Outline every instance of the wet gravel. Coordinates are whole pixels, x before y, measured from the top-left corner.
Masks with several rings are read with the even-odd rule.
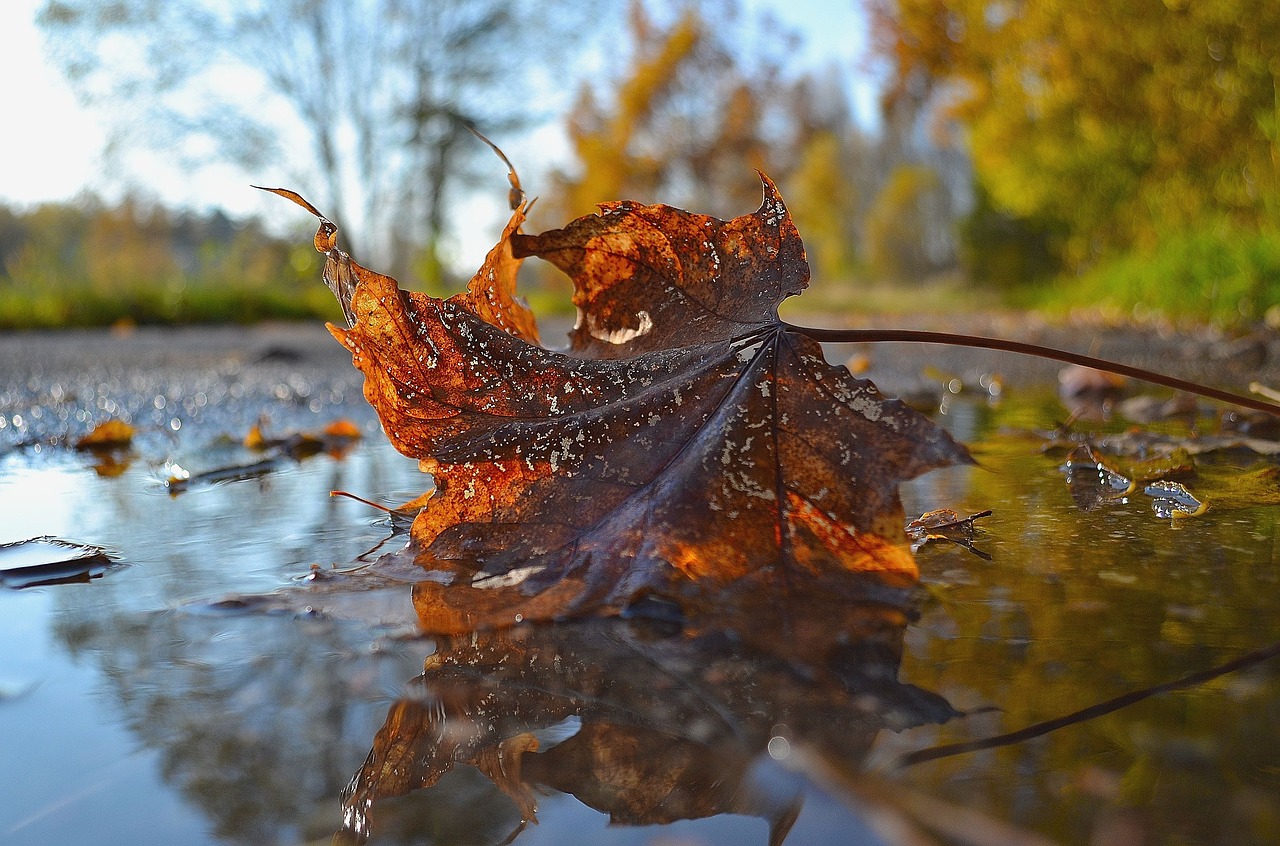
[[[362,380],[346,352],[319,323],[234,326],[10,333],[0,337],[0,450],[25,441],[77,437],[105,418],[118,417],[138,426],[141,438],[187,438],[191,432],[239,434],[262,416],[275,431],[307,429],[324,420],[343,415],[371,428],[377,424],[361,393]],[[829,322],[824,325],[860,325],[972,333],[1038,343],[1110,359],[1244,392],[1252,380],[1280,386],[1280,337],[1266,331],[1232,337],[1210,329],[1177,333],[1166,329],[1053,324],[1022,314],[970,314],[966,315],[878,318],[873,322]],[[862,358],[855,364],[886,393],[907,396],[936,391],[940,379],[957,378],[970,385],[997,373],[1004,385],[1053,384],[1062,365],[1025,356],[974,349],[911,343],[828,345],[828,359],[836,363]],[[550,321],[544,337],[561,338],[568,327],[566,321]],[[792,321],[824,326],[822,319],[796,319]]]
[[[119,418],[137,427],[141,439],[186,439],[191,433],[241,435],[261,417],[275,431],[304,430],[335,416],[356,417],[361,424],[373,423],[372,411],[362,399],[360,375],[351,367],[349,354],[318,324],[236,327],[140,328],[124,332],[84,330],[11,334],[0,339],[0,445],[75,437],[107,418]]]

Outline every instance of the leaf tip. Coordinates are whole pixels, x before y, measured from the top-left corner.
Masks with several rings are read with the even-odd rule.
[[[508,197],[510,209],[514,211],[520,210],[525,205],[526,195],[521,185],[517,171],[503,151],[493,142],[471,125],[467,124],[467,129],[494,152],[508,168],[508,179],[510,186]]]
[[[764,191],[764,206],[775,203],[786,208],[780,192],[775,182],[762,170],[757,169],[756,172],[762,183]]]
[[[282,188],[272,188],[255,185],[250,186],[285,198],[305,209],[319,219],[320,223],[313,242],[317,251],[326,255],[336,247],[337,226],[320,212],[308,201],[298,193],[290,189]]]
[[[791,222],[790,213],[775,182],[763,171],[757,170],[757,174],[761,180],[763,188],[763,197],[761,205],[755,215],[769,225],[781,225],[785,229],[795,229]]]

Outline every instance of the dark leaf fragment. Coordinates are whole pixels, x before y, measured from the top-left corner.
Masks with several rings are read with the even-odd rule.
[[[0,585],[11,588],[20,588],[86,582],[101,577],[114,562],[110,554],[105,548],[46,536],[0,545]]]
[[[962,517],[955,511],[948,508],[927,512],[906,525],[906,533],[911,542],[912,552],[917,552],[927,544],[933,541],[949,542],[960,546],[983,559],[990,560],[990,555],[974,547],[975,521],[991,515],[992,510],[986,510]]]

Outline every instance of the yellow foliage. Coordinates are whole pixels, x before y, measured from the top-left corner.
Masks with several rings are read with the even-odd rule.
[[[679,15],[664,24],[652,19],[641,2],[633,3],[626,62],[617,80],[584,87],[568,120],[568,134],[578,162],[573,174],[559,174],[545,211],[550,219],[570,218],[594,211],[597,202],[627,198],[643,202],[668,202],[724,217],[734,216],[759,201],[759,183],[752,170],[764,170],[781,179],[774,139],[766,137],[766,110],[781,105],[779,69],[763,50],[744,56],[727,21],[737,16],[737,0],[727,0],[713,8],[705,4],[687,4]],[[785,34],[766,32],[764,40],[783,41]]]
[[[962,82],[950,108],[969,128],[975,168],[997,205],[1016,214],[1060,220],[1068,226],[1067,257],[1079,264],[1105,248],[1151,244],[1161,231],[1188,228],[1207,216],[1226,217],[1249,226],[1280,217],[1280,163],[1276,44],[1280,43],[1280,4],[1238,0],[1203,3],[1156,3],[1145,0],[1082,3],[1060,0],[994,5],[984,0],[877,0],[873,8],[880,49],[896,66],[898,86],[889,97],[905,96],[926,82]]]
[[[809,260],[816,281],[847,279],[855,272],[857,260],[858,199],[855,186],[846,169],[847,160],[841,138],[835,132],[823,130],[814,134],[802,150],[799,164],[787,183],[787,194],[793,218],[804,237]]]
[[[878,276],[890,280],[904,282],[918,281],[929,270],[930,264],[924,253],[925,232],[922,203],[926,195],[938,187],[938,176],[928,167],[916,165],[901,165],[893,170],[868,212],[865,228],[867,261]]]

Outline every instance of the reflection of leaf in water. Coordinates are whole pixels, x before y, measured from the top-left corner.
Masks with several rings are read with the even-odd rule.
[[[116,450],[94,450],[91,467],[97,476],[104,478],[116,478],[123,475],[129,468],[136,455],[132,450]]]
[[[851,573],[872,572],[901,587],[918,574],[904,535],[898,484],[931,469],[970,460],[965,450],[927,419],[824,359],[819,344],[780,323],[776,306],[808,284],[808,267],[798,232],[773,183],[766,178],[761,209],[727,222],[665,206],[620,202],[543,235],[523,236],[524,206],[519,207],[465,292],[444,301],[400,290],[394,280],[360,267],[335,246],[335,228],[322,217],[315,244],[327,257],[324,276],[342,304],[348,328],[330,327],[365,376],[365,392],[392,443],[436,476],[437,492],[415,521],[405,558],[421,568],[415,600],[425,629],[446,633],[621,610],[649,594],[675,600],[688,612],[710,602],[724,604],[729,586],[759,603],[806,580],[840,580]],[[539,348],[533,317],[513,293],[522,256],[541,256],[569,273],[580,314],[569,354]],[[279,193],[315,211],[293,191]]]
[[[1152,507],[1158,518],[1175,519],[1202,515],[1208,506],[1197,498],[1182,484],[1165,480],[1160,480],[1145,486],[1143,492],[1153,499]]]
[[[825,619],[826,637],[796,645],[774,635],[752,641],[717,632],[697,634],[642,620],[598,619],[555,625],[528,625],[444,640],[412,687],[412,694],[394,704],[369,756],[343,795],[347,833],[361,840],[369,834],[375,802],[431,786],[456,765],[477,767],[519,806],[526,821],[536,821],[535,793],[549,788],[570,794],[621,824],[654,824],[726,813],[750,814],[770,821],[773,843],[781,843],[797,813],[799,796],[779,794],[754,780],[752,764],[778,736],[845,761],[861,760],[878,731],[948,720],[957,713],[941,698],[896,680],[904,617],[886,606],[834,604],[813,610]]]
[[[1089,444],[1082,444],[1071,451],[1062,467],[1071,497],[1079,509],[1088,513],[1108,503],[1123,501],[1134,489],[1134,483],[1104,462]]]

